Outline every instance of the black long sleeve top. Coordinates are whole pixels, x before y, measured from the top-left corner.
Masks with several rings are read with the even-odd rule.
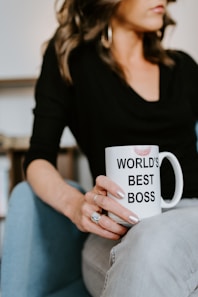
[[[64,128],[68,126],[72,132],[80,148],[87,157],[92,175],[94,180],[98,175],[105,174],[104,150],[106,146],[152,144],[159,145],[160,151],[169,151],[175,154],[179,160],[184,174],[184,186],[183,197],[198,197],[198,157],[196,145],[195,123],[198,117],[198,65],[188,54],[178,51],[168,51],[175,63],[173,67],[164,66],[160,64],[160,99],[155,102],[148,102],[129,86],[101,60],[93,43],[85,44],[74,50],[70,58],[70,68],[74,85],[70,86],[61,78],[53,42],[50,42],[44,56],[41,72],[36,85],[35,93],[36,105],[34,109],[34,123],[30,146],[25,159],[24,168],[26,170],[31,161],[39,158],[47,160],[56,166],[56,159],[62,133]],[[163,197],[169,198],[172,194],[174,186],[174,175],[168,162],[164,161],[161,169]]]

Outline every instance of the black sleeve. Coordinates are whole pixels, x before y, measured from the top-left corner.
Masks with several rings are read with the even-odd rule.
[[[61,137],[64,129],[69,123],[69,116],[71,115],[70,106],[72,99],[72,87],[67,85],[60,75],[57,59],[53,42],[53,39],[49,44],[44,55],[41,72],[36,85],[35,94],[36,105],[33,111],[34,115],[33,132],[30,141],[30,146],[24,161],[24,169],[25,173],[30,162],[36,159],[43,159],[47,160],[56,167],[56,160]]]

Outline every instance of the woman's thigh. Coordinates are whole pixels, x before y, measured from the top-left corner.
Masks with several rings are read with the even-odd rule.
[[[192,200],[182,201],[176,209],[166,212],[161,215],[146,219],[130,229],[121,242],[114,242],[91,235],[86,243],[83,254],[83,272],[86,284],[92,295],[95,297],[101,296],[103,287],[103,297],[110,296],[123,296],[157,296],[186,297],[193,293],[198,284],[198,203],[198,199]]]
[[[120,241],[114,241],[102,238],[94,234],[90,234],[86,241],[83,249],[82,258],[82,266],[83,278],[86,286],[88,290],[93,297],[99,297],[103,289],[107,271],[108,271],[111,265],[110,260],[110,252],[113,246],[117,245]]]

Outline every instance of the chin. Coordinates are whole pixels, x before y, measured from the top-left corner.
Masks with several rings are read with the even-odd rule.
[[[151,32],[149,33],[153,32],[156,32],[160,30],[162,28],[163,24],[163,20],[159,19],[160,18],[156,19],[157,18],[153,19],[152,17],[152,20],[146,21],[148,22],[144,23],[145,24],[138,27],[140,28],[136,28],[140,30],[139,31],[143,32],[148,32],[146,33]]]
[[[151,27],[152,31],[156,31],[160,30],[163,26],[163,20],[159,19],[161,20],[156,20],[152,22]]]
[[[154,32],[160,30],[163,26],[163,18],[160,16],[157,16],[150,18],[146,24],[145,25],[145,30],[147,27],[147,31]]]

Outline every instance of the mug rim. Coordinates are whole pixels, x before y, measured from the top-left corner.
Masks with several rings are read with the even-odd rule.
[[[159,149],[159,145],[152,145],[146,144],[144,145],[139,144],[135,145],[117,145],[119,146],[115,145],[114,147],[114,145],[106,147],[105,146],[105,150],[115,148],[126,148],[129,147],[127,148],[133,147],[137,147],[138,146],[143,148],[144,147],[155,147]]]

